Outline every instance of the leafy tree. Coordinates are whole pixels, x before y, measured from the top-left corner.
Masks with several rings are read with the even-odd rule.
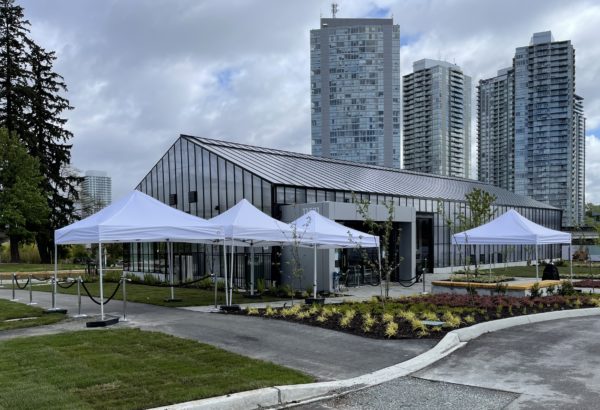
[[[72,222],[74,213],[74,202],[79,197],[75,187],[82,181],[80,177],[65,171],[69,166],[71,145],[66,143],[72,138],[72,133],[65,129],[66,119],[62,116],[65,111],[72,109],[67,99],[60,95],[68,90],[62,77],[53,71],[53,63],[56,58],[55,53],[46,51],[33,42],[28,36],[30,23],[24,18],[23,8],[15,4],[15,0],[0,0],[0,125],[17,134],[32,156],[38,159],[40,172],[43,177],[42,186],[51,212],[50,218],[28,229],[37,232],[36,239],[42,262],[49,263],[53,244],[53,230]]]
[[[363,219],[369,234],[380,236],[380,247],[379,251],[387,257],[381,259],[381,267],[377,261],[371,260],[363,249],[363,259],[375,274],[379,276],[380,284],[382,287],[382,295],[385,299],[389,298],[389,292],[392,273],[398,269],[402,260],[398,253],[398,245],[390,246],[390,244],[394,230],[394,204],[392,200],[381,203],[387,209],[387,218],[383,221],[375,221],[369,215],[370,200],[358,200],[353,192],[353,200],[357,205],[357,211]]]
[[[24,240],[32,239],[33,234],[27,226],[39,224],[47,217],[48,213],[47,203],[40,185],[42,178],[39,172],[39,165],[36,159],[30,156],[16,137],[10,135],[6,129],[0,129],[0,226],[4,228],[6,233],[9,237],[10,243],[11,262],[18,263],[20,259],[18,245]]]

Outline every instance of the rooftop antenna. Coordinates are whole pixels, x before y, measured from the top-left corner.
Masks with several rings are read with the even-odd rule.
[[[332,18],[336,18],[336,15],[338,11],[338,4],[336,3],[332,3],[331,6]]]

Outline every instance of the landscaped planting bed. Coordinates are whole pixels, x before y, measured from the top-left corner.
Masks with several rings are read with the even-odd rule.
[[[491,320],[542,312],[600,306],[600,299],[587,294],[565,295],[556,295],[539,297],[480,296],[476,295],[437,294],[432,295],[409,297],[387,300],[384,307],[381,301],[375,298],[369,302],[352,302],[320,306],[316,305],[309,306],[299,304],[284,308],[273,308],[268,306],[264,309],[249,308],[238,314],[284,320],[346,332],[366,337],[399,339],[412,338],[441,338],[451,330]]]
[[[573,286],[575,287],[584,288],[600,288],[600,280],[588,279],[587,280],[583,280],[575,282],[573,282]]]

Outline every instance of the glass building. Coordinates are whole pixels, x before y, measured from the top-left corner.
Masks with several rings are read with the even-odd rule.
[[[376,165],[400,168],[400,27],[393,24],[393,19],[360,19],[324,18],[320,21],[320,29],[310,30],[311,68],[311,130],[313,155]]]
[[[478,88],[478,176],[479,180],[514,192],[514,114],[513,110],[514,88],[514,70],[507,68],[498,71],[498,76],[488,79],[480,80]]]
[[[479,179],[511,190],[520,195],[525,195],[563,210],[562,227],[577,227],[583,223],[585,188],[585,122],[582,98],[575,94],[575,51],[570,41],[554,41],[551,31],[534,33],[529,46],[517,47],[512,69],[497,77],[479,82]],[[503,176],[504,170],[509,170],[510,176]],[[507,119],[513,118],[512,124],[506,124]],[[502,92],[497,86],[506,88],[506,92]]]
[[[449,266],[460,266],[464,263],[463,251],[451,246],[452,227],[447,224],[448,220],[457,222],[457,216],[466,213],[465,195],[475,188],[480,188],[496,196],[494,210],[497,216],[509,209],[515,209],[530,220],[553,229],[560,229],[561,211],[553,207],[494,186],[471,180],[431,175],[271,149],[182,135],[141,181],[137,189],[182,211],[208,219],[226,210],[244,198],[266,213],[278,219],[291,220],[281,218],[297,207],[325,209],[325,214],[351,227],[362,228],[361,221],[357,216],[355,198],[369,201],[374,205],[392,200],[397,218],[392,246],[398,247],[404,259],[394,277],[398,279],[412,278],[416,266],[427,265],[430,272]],[[221,274],[220,247],[191,244],[175,244],[175,269],[179,280],[194,279],[212,271]],[[162,244],[133,244],[126,250],[126,271],[165,275],[165,250]],[[256,275],[267,283],[286,281],[282,274],[284,262],[279,248],[260,248],[256,253]],[[502,246],[481,246],[470,256],[481,263],[525,260],[532,257],[525,248],[512,250]],[[238,287],[247,283],[249,264],[249,249],[237,248],[235,259]],[[331,272],[337,263],[330,250],[322,250],[324,272]],[[541,248],[540,258],[560,257],[560,250],[555,244]]]
[[[455,177],[468,178],[470,173],[471,123],[471,78],[463,73],[459,66],[447,62],[428,59],[423,59],[413,63],[413,73],[403,76],[403,169]]]

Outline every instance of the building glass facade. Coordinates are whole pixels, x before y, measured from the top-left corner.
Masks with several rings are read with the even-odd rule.
[[[470,174],[471,124],[471,78],[463,74],[462,70],[456,65],[441,61],[426,59],[413,63],[413,73],[403,76],[403,159],[404,169],[440,175],[467,178]]]
[[[82,211],[82,216],[85,217],[92,215],[112,203],[112,183],[111,179],[106,172],[100,171],[86,171],[82,182],[80,199]]]
[[[376,205],[390,200],[397,206],[414,208],[417,216],[416,230],[418,254],[425,258],[432,269],[450,266],[461,266],[464,262],[464,249],[453,249],[450,238],[453,231],[446,221],[458,222],[458,215],[467,212],[463,194],[475,187],[484,189],[499,197],[494,209],[497,216],[509,209],[515,209],[530,220],[553,229],[560,229],[561,211],[543,204],[520,197],[495,187],[461,179],[436,177],[384,168],[316,158],[312,156],[206,139],[182,136],[157,163],[136,188],[141,191],[180,210],[208,219],[226,210],[244,197],[264,212],[276,218],[281,219],[281,207],[286,205],[329,201],[334,202],[353,202],[353,194]],[[193,244],[175,244],[175,271],[180,280],[199,278],[213,271],[222,275],[221,247]],[[164,246],[159,244],[131,244],[126,253],[126,271],[166,273]],[[257,249],[257,280],[262,277],[267,284],[274,280],[279,284],[281,264],[279,248]],[[493,255],[492,262],[516,261],[531,258],[526,247],[512,250],[505,246],[482,247],[475,251],[480,263],[488,263],[489,254]],[[238,248],[235,259],[238,285],[244,285],[249,267],[249,249]],[[558,246],[543,246],[539,258],[560,257]],[[345,182],[339,175],[345,175],[349,178]],[[371,191],[360,187],[372,186]]]
[[[393,19],[327,19],[321,19],[320,29],[311,30],[310,37],[311,59],[311,119],[312,151],[313,155],[370,164],[400,168],[400,35],[399,26],[393,24]]]
[[[514,192],[514,168],[515,164],[514,135],[514,114],[513,110],[514,92],[514,70],[507,68],[499,71],[497,76],[489,79],[480,80],[478,90],[478,176],[479,180]]]

